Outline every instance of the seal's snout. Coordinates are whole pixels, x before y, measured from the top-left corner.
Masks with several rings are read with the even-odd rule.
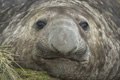
[[[57,52],[64,54],[64,55],[68,53],[72,53],[76,52],[78,47],[79,41],[78,36],[79,36],[77,27],[75,23],[73,22],[75,21],[73,21],[69,19],[70,20],[64,19],[60,19],[56,20],[52,25],[49,33],[49,45],[52,51]]]
[[[58,28],[57,30],[51,32],[51,34],[49,38],[49,42],[50,46],[53,51],[57,51],[61,53],[65,53],[74,52],[76,49],[78,45],[78,41],[76,37],[78,37],[73,33],[74,32],[64,28],[59,29],[61,28]]]

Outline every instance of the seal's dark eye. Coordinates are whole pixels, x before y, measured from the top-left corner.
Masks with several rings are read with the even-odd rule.
[[[89,27],[88,23],[86,21],[82,21],[78,24],[85,30],[87,30]]]
[[[38,20],[40,21],[36,22],[36,27],[39,29],[41,29],[48,23],[44,20]]]

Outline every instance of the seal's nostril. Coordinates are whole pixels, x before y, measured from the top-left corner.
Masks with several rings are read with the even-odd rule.
[[[51,47],[54,52],[59,52],[58,49],[55,48],[53,44],[51,44]]]
[[[75,53],[77,50],[77,45],[76,47],[72,49],[69,53]]]

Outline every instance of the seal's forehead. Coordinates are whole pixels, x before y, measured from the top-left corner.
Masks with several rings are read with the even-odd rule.
[[[57,15],[61,15],[68,16],[72,18],[77,18],[84,19],[84,14],[85,16],[86,12],[82,12],[82,10],[77,9],[74,7],[60,6],[55,6],[53,7],[48,7],[37,9],[35,9],[28,13],[31,13],[28,15],[32,17],[33,16],[35,17],[33,18],[42,19],[47,19],[47,20],[51,18],[52,18]]]
[[[60,6],[54,6],[56,7],[51,7],[47,8],[46,12],[47,10],[47,14],[49,11],[50,15],[54,14],[57,15],[55,14],[67,16],[71,17],[84,19],[84,15],[82,11],[82,10],[75,8],[77,7],[74,7],[70,6],[72,7]],[[83,12],[86,13],[86,12],[87,11]]]
[[[69,0],[44,0],[46,1],[37,2],[37,1],[31,6],[30,10],[37,8],[39,9],[40,8],[52,7],[61,6],[65,6],[69,7],[74,6],[75,8],[75,4],[77,8],[78,4],[80,7],[85,1],[71,0],[67,1]]]
[[[38,1],[34,3],[34,6],[37,5],[41,4],[39,5],[46,7],[44,6],[49,6],[47,7],[52,6],[63,6],[68,5],[72,4],[70,5],[74,4],[79,3],[77,4],[81,3],[81,1],[75,0],[68,0],[70,1],[66,0],[43,0],[39,2],[40,1]]]
[[[64,14],[62,13],[65,13],[72,14],[73,16],[76,15],[81,15],[86,17],[90,17],[87,15],[91,14],[89,13],[94,11],[91,10],[93,10],[90,6],[86,1],[71,0],[70,1],[64,0],[51,0],[47,1],[42,2],[44,3],[40,2],[42,3],[37,3],[33,5],[32,6],[29,10],[32,11],[34,11],[34,13],[40,13],[41,15],[42,11],[46,11],[48,15],[49,11],[53,14],[56,13]]]

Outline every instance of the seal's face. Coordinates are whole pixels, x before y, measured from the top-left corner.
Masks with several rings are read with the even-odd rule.
[[[89,30],[90,28],[89,24],[85,18],[77,14],[77,12],[73,9],[61,7],[54,7],[47,9],[47,13],[43,14],[36,21],[32,27],[32,35],[37,36],[35,45],[34,46],[32,55],[33,59],[37,64],[41,66],[51,74],[51,75],[63,78],[66,78],[74,76],[80,71],[83,70],[81,69],[86,67],[89,62],[89,57],[90,53],[89,48],[87,44],[86,40],[88,37]],[[74,75],[72,74],[69,73],[74,73]],[[73,13],[75,12],[76,14]],[[48,17],[43,17],[46,16]],[[35,30],[35,35],[34,33]]]
[[[12,51],[16,51],[15,53],[19,55],[18,61],[23,60],[21,65],[25,65],[28,67],[37,68],[33,66],[36,65],[40,67],[41,67],[47,71],[50,75],[66,79],[79,79],[84,80],[88,78],[89,75],[90,77],[92,72],[91,72],[94,65],[95,65],[94,61],[98,59],[99,55],[102,55],[100,51],[102,51],[100,46],[98,49],[99,44],[98,33],[96,29],[97,28],[95,22],[97,20],[93,20],[93,17],[90,11],[90,14],[88,9],[87,12],[82,6],[78,8],[77,6],[71,6],[67,7],[61,6],[48,7],[48,6],[44,8],[38,7],[31,9],[31,11],[15,26],[18,26],[16,30],[13,33],[11,37],[9,37],[11,41],[6,41],[6,43],[11,44],[11,42],[13,47]],[[92,78],[90,79],[92,79],[96,76],[92,76]]]
[[[92,7],[85,1],[78,1],[70,0],[70,2],[64,2],[65,0],[62,2],[54,0],[52,1],[44,2],[40,4],[35,4],[30,8],[28,9],[28,13],[25,14],[23,18],[19,19],[21,17],[22,13],[15,16],[13,20],[9,23],[9,26],[3,33],[5,40],[2,44],[5,45],[11,45],[12,49],[11,50],[12,53],[15,53],[14,56],[18,56],[17,60],[19,64],[26,67],[36,69],[40,69],[41,67],[47,71],[50,75],[62,78],[68,80],[110,80],[114,77],[118,70],[119,64],[119,57],[116,46],[114,45],[120,45],[114,42],[116,42],[114,38],[112,27],[116,26],[112,20],[112,18],[108,12],[102,13],[101,15],[100,11]],[[16,21],[20,21],[17,24]],[[109,21],[108,19],[109,16]]]

